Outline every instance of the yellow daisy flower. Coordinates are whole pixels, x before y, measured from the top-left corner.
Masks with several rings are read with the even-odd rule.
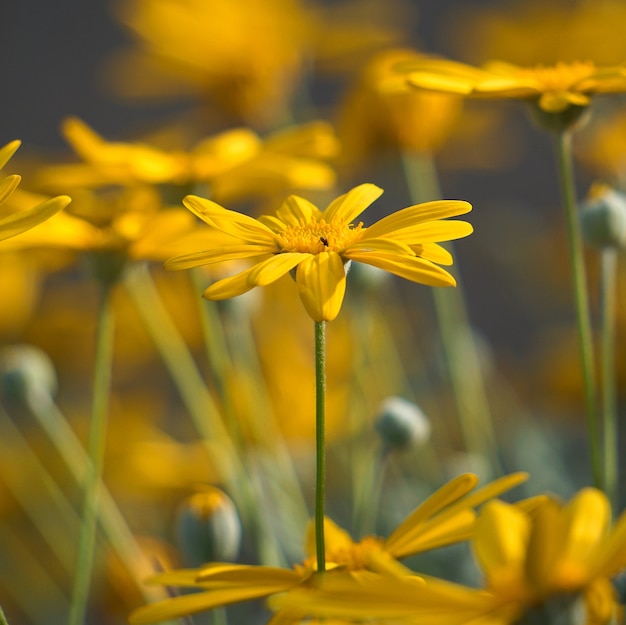
[[[249,258],[254,261],[253,266],[237,275],[216,282],[204,291],[203,296],[211,300],[227,299],[244,293],[255,287],[268,285],[294,269],[300,297],[309,315],[317,322],[334,320],[341,309],[346,286],[346,265],[352,260],[369,264],[413,281],[432,286],[450,286],[455,284],[454,277],[434,263],[450,265],[453,257],[438,243],[469,235],[474,230],[468,222],[444,219],[471,211],[471,205],[465,201],[443,200],[411,206],[390,215],[369,227],[353,221],[384,191],[373,184],[362,184],[336,199],[323,212],[303,197],[291,196],[281,205],[274,216],[262,216],[257,219],[226,209],[211,201],[195,196],[187,196],[184,201],[185,206],[214,229],[233,237],[233,244],[177,257],[165,262],[168,269],[180,269],[231,260]]]
[[[0,241],[20,234],[36,226],[56,214],[72,201],[68,196],[64,195],[45,200],[33,207],[16,211],[0,214]],[[21,180],[20,175],[11,175],[0,181],[0,204],[4,203],[15,191]],[[2,169],[20,146],[21,141],[14,141],[0,148],[0,169]]]
[[[108,141],[80,119],[69,116],[62,124],[63,136],[83,162],[51,165],[43,168],[38,177],[38,184],[46,189],[69,188],[99,188],[111,185],[129,186],[170,184],[182,186],[210,184],[212,197],[225,201],[304,189],[328,189],[336,182],[334,170],[326,161],[336,156],[339,150],[338,140],[329,124],[319,121],[289,127],[263,138],[248,128],[235,128],[200,140],[189,150],[165,150],[146,142]]]
[[[437,491],[416,508],[387,539],[369,536],[357,542],[329,519],[325,519],[325,536],[327,577],[345,571],[358,582],[381,578],[381,572],[404,579],[411,571],[399,563],[398,559],[468,539],[475,522],[474,508],[510,489],[527,479],[526,473],[516,473],[497,480],[472,493],[479,480],[474,474],[463,474],[452,480]],[[130,615],[129,622],[136,625],[170,619],[238,602],[266,597],[307,587],[316,569],[314,527],[311,523],[306,541],[307,559],[292,569],[254,565],[213,563],[198,569],[187,569],[163,573],[152,578],[152,583],[168,586],[193,588],[203,591],[179,596],[139,608]]]
[[[309,615],[345,618],[398,618],[428,623],[437,615],[439,625],[470,621],[475,624],[510,625],[517,623],[554,622],[557,616],[564,622],[583,622],[595,625],[604,625],[613,621],[617,608],[615,592],[610,580],[626,567],[626,513],[610,529],[610,506],[605,495],[597,489],[587,488],[580,491],[566,506],[551,498],[542,499],[532,508],[495,501],[486,504],[476,523],[473,548],[484,573],[487,589],[478,591],[435,579],[427,579],[419,586],[414,579],[380,578],[375,585],[362,581],[358,585],[345,576],[324,578],[316,589],[294,592],[273,602],[275,608]],[[580,620],[573,620],[576,613]]]
[[[448,60],[431,58],[404,65],[399,69],[406,77],[409,84],[422,89],[479,98],[511,98],[536,100],[540,109],[548,113],[560,113],[573,106],[587,107],[593,94],[626,92],[626,66],[598,67],[591,61],[564,62],[549,66],[522,67],[504,62],[491,62],[479,68]]]

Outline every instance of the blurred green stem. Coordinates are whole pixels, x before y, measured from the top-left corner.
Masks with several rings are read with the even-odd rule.
[[[326,381],[326,321],[315,322],[315,367],[316,389],[316,486],[315,509],[315,525],[317,568],[318,572],[325,572],[324,508],[325,504],[325,403]]]
[[[492,477],[501,473],[491,415],[475,339],[469,321],[458,267],[455,272],[457,279],[457,288],[431,288],[445,362],[452,389],[454,399],[467,452],[487,460]],[[442,199],[434,161],[430,153],[404,152],[401,157],[411,198],[416,203]],[[445,247],[453,253],[453,245],[449,242]]]
[[[8,622],[5,616],[1,606],[0,607],[0,625],[8,625]]]
[[[235,501],[243,521],[258,529],[260,554],[263,562],[277,565],[282,564],[283,558],[277,539],[271,531],[267,531],[257,507],[262,505],[253,491],[245,465],[224,424],[219,410],[200,373],[187,345],[170,316],[154,283],[147,266],[142,264],[135,267],[127,273],[126,284],[128,292],[169,373],[174,381],[199,435],[207,447],[215,468],[219,471],[229,493]]]
[[[143,583],[144,578],[154,572],[152,564],[143,553],[111,493],[104,484],[101,484],[98,505],[98,517],[103,531],[115,552],[134,578],[140,591],[146,600],[163,596],[162,590],[157,587],[152,588]],[[28,394],[26,399],[31,412],[57,450],[77,484],[82,486],[89,469],[90,460],[80,441],[50,395],[39,388],[32,388]]]
[[[616,303],[617,250],[613,248],[604,248],[601,253],[601,357],[602,379],[603,465],[603,482],[606,494],[611,502],[613,511],[617,510],[617,485],[618,479],[617,434],[616,381],[615,377]]]
[[[577,207],[571,144],[573,134],[566,130],[555,134],[555,144],[562,196],[566,213],[571,275],[574,290],[575,306],[584,389],[589,446],[592,474],[595,485],[603,490],[607,487],[603,482],[598,431],[597,396],[595,375],[591,324],[586,274],[584,262],[582,236]]]
[[[96,335],[95,366],[92,408],[88,447],[88,453],[91,460],[87,467],[87,473],[84,483],[84,497],[82,511],[82,523],[79,537],[77,562],[68,625],[82,625],[85,621],[91,581],[96,539],[98,499],[103,468],[113,353],[114,321],[111,298],[112,284],[107,282],[101,282],[101,288]]]

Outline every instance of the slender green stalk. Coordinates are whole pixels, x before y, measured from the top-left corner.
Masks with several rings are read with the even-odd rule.
[[[501,473],[490,408],[474,336],[470,324],[464,297],[462,282],[457,268],[457,288],[431,288],[446,368],[448,373],[466,450],[472,455],[486,459],[494,476]],[[441,195],[435,164],[430,154],[419,153],[403,153],[402,160],[411,198],[415,203],[440,199]],[[452,252],[454,246],[449,242],[445,247]]]
[[[325,397],[326,389],[326,321],[315,322],[315,368],[316,390],[316,487],[315,510],[316,553],[319,572],[325,572],[325,541],[324,537],[325,495]]]
[[[566,214],[571,274],[574,291],[575,306],[584,389],[588,436],[592,474],[596,486],[603,487],[598,426],[597,392],[595,375],[591,324],[586,274],[584,262],[582,237],[577,208],[571,141],[571,132],[563,131],[554,134],[562,197]]]
[[[98,500],[104,461],[105,444],[113,352],[114,322],[111,299],[111,284],[102,282],[97,325],[94,380],[92,408],[88,447],[88,451],[91,462],[87,467],[87,474],[84,484],[84,497],[82,511],[82,522],[78,545],[78,556],[68,625],[81,625],[85,622],[94,557],[96,538]]]
[[[8,625],[8,622],[5,616],[1,606],[0,607],[0,625]]]
[[[617,446],[617,416],[615,371],[616,307],[616,286],[617,252],[616,248],[604,248],[601,253],[601,337],[602,393],[603,451],[603,483],[605,491],[611,502],[613,510],[617,509],[617,493],[618,471]]]
[[[113,549],[135,579],[139,590],[146,600],[164,596],[161,588],[148,586],[143,583],[144,578],[153,572],[153,565],[143,553],[111,493],[104,484],[101,484],[98,505],[98,518],[103,531]],[[26,398],[31,412],[56,448],[76,483],[82,486],[89,472],[88,468],[90,460],[86,451],[65,417],[48,393],[38,388],[31,389]]]
[[[207,447],[217,470],[221,471],[221,476],[236,504],[243,521],[258,529],[260,557],[265,564],[282,565],[284,558],[277,539],[267,527],[266,519],[260,512],[262,503],[251,487],[249,473],[223,422],[222,416],[198,369],[196,364],[184,340],[165,307],[146,265],[137,265],[126,275],[126,284],[128,292],[167,369],[175,383],[187,410],[200,437]]]

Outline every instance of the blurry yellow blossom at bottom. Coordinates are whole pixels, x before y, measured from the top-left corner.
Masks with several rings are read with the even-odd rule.
[[[35,206],[16,211],[0,212],[0,241],[20,234],[32,228],[53,216],[70,203],[71,199],[65,195],[43,201]],[[11,196],[21,181],[20,175],[12,175],[0,180],[0,204],[4,204]],[[14,141],[0,148],[0,170],[4,167],[20,145],[20,141]]]
[[[226,209],[211,201],[195,196],[187,196],[184,201],[185,206],[214,229],[234,238],[231,245],[179,256],[166,262],[167,269],[182,269],[230,260],[250,258],[254,263],[252,267],[232,277],[221,280],[207,288],[203,294],[204,298],[215,300],[227,299],[244,293],[255,287],[268,285],[293,270],[300,297],[309,315],[317,322],[334,320],[341,309],[346,287],[346,265],[351,261],[363,262],[412,281],[432,286],[451,286],[455,284],[454,278],[435,263],[447,265],[452,264],[452,256],[438,243],[470,235],[473,229],[468,222],[444,219],[469,212],[472,206],[465,201],[447,200],[435,201],[409,207],[389,215],[370,227],[354,221],[383,191],[373,184],[363,184],[334,200],[323,212],[306,199],[291,195],[279,208],[274,216],[262,216],[257,219]]]
[[[473,542],[474,551],[484,573],[486,590],[476,590],[432,578],[417,587],[412,579],[388,578],[372,583],[355,584],[348,577],[323,579],[317,588],[299,591],[273,600],[275,609],[296,611],[300,614],[344,618],[396,618],[423,623],[454,624],[471,620],[474,624],[509,625],[520,623],[549,622],[558,614],[563,621],[603,625],[611,623],[617,609],[616,594],[610,580],[626,567],[626,514],[622,515],[614,527],[610,529],[610,507],[606,496],[595,488],[581,490],[566,506],[548,497],[531,510],[497,501],[487,503],[477,520]]]
[[[327,572],[326,576],[331,577],[344,571],[359,583],[384,579],[381,574],[391,575],[398,579],[412,573],[396,559],[465,540],[471,535],[475,519],[473,508],[510,489],[526,479],[526,474],[518,473],[499,479],[472,493],[479,480],[472,474],[460,475],[439,489],[412,512],[387,539],[369,536],[357,542],[329,519],[325,519]],[[308,529],[305,547],[309,557],[293,569],[224,563],[212,563],[197,569],[187,569],[168,572],[155,576],[151,581],[161,585],[192,588],[202,591],[179,596],[137,609],[129,616],[129,622],[135,625],[174,618],[238,602],[268,597],[282,593],[290,594],[314,584],[316,568],[314,527],[311,523]],[[298,622],[299,618],[285,618],[285,622]]]

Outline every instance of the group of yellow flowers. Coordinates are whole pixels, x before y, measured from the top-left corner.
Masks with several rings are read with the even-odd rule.
[[[608,422],[598,426],[595,413],[598,402],[587,349],[589,322],[584,293],[576,291],[595,486],[582,489],[567,504],[548,494],[506,504],[497,498],[528,479],[526,473],[513,473],[477,489],[478,478],[469,472],[452,479],[414,509],[387,538],[369,536],[356,540],[324,514],[324,327],[339,317],[354,263],[364,264],[429,287],[454,287],[457,281],[444,267],[453,265],[449,242],[472,234],[472,224],[455,218],[472,211],[467,201],[437,199],[404,207],[372,223],[362,215],[384,192],[376,184],[361,183],[335,198],[323,209],[297,193],[275,202],[285,188],[314,192],[329,188],[336,181],[329,160],[338,154],[337,140],[326,122],[313,122],[262,137],[248,128],[233,129],[196,141],[190,150],[164,150],[148,142],[108,142],[79,118],[66,118],[62,132],[81,162],[40,167],[31,183],[41,195],[19,190],[20,176],[11,174],[0,182],[0,240],[8,251],[60,246],[83,255],[105,295],[142,261],[156,261],[173,271],[209,266],[211,283],[201,294],[206,300],[228,300],[288,276],[316,330],[317,400],[317,436],[316,517],[305,530],[306,559],[290,568],[213,561],[195,568],[158,571],[148,582],[165,588],[174,595],[135,609],[128,619],[133,624],[161,622],[253,599],[267,599],[274,625],[305,622],[400,622],[418,625],[611,624],[624,622],[621,576],[626,568],[626,514],[613,521],[615,467],[603,465],[601,455],[615,445]],[[564,179],[568,178],[567,143],[582,121],[596,95],[626,93],[626,65],[596,66],[588,60],[525,68],[500,61],[477,67],[405,51],[388,57],[370,101],[387,102],[392,116],[403,109],[392,108],[411,96],[516,99],[527,102],[538,124],[562,142]],[[484,580],[483,588],[473,588],[418,573],[402,563],[403,558],[469,540]],[[74,625],[82,622],[91,572],[102,462],[98,430],[86,480],[80,571],[73,600],[81,604],[70,619]],[[576,216],[569,221],[574,284],[585,282]],[[223,207],[261,195],[272,209],[257,217]],[[171,55],[170,78],[195,76],[180,69],[185,53],[183,36],[171,50],[159,50],[161,56]],[[239,95],[235,79],[218,75],[219,68],[205,68],[216,81],[211,87],[230,101]],[[241,111],[250,111],[260,86],[249,80],[242,83],[251,91],[239,100]],[[0,149],[0,167],[5,169],[20,144],[16,140]],[[217,432],[224,460],[237,470],[223,433]],[[186,17],[171,3],[162,4],[173,23]],[[125,19],[141,33],[144,25],[129,8]],[[107,402],[95,400],[94,414],[105,414]],[[289,2],[285,2],[282,20],[289,26]],[[171,189],[188,195],[168,200]],[[199,59],[185,60],[198,71]],[[99,396],[106,395],[105,373]]]

